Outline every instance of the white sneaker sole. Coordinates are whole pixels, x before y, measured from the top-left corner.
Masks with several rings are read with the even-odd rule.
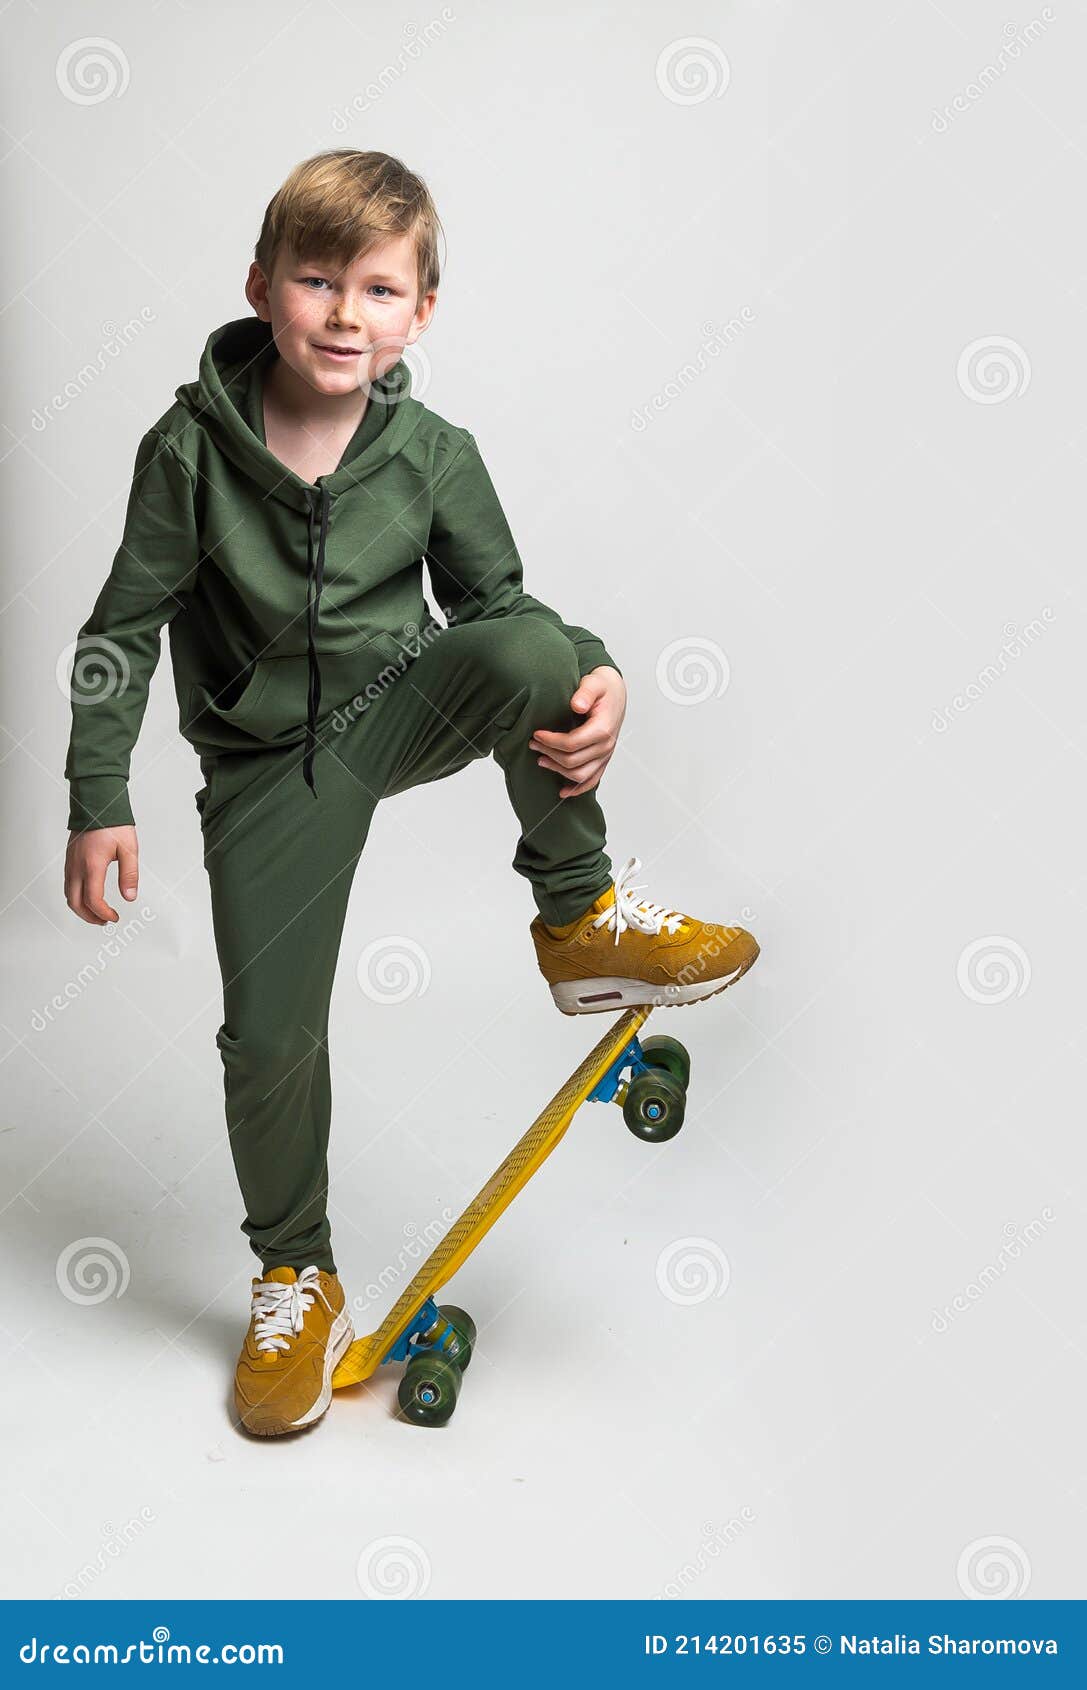
[[[657,1007],[680,1006],[714,995],[728,986],[747,969],[742,964],[728,975],[683,986],[676,984],[657,986],[642,980],[625,977],[600,977],[554,984],[550,988],[555,1004],[565,1014],[605,1012],[646,1005]]]

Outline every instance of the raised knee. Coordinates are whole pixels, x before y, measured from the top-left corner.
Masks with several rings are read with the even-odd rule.
[[[523,688],[528,690],[536,706],[566,711],[579,681],[577,650],[563,630],[543,617],[527,614],[499,619],[491,626],[496,630],[487,657],[511,693]]]

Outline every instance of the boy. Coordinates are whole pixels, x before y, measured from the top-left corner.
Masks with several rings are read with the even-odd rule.
[[[614,751],[627,697],[620,671],[599,639],[523,592],[521,562],[474,438],[413,399],[402,353],[427,328],[436,304],[438,218],[426,185],[394,157],[340,148],[302,162],[269,203],[245,291],[256,316],[230,322],[209,336],[198,374],[139,443],[121,548],[77,643],[66,776],[71,792],[65,890],[72,911],[93,924],[119,919],[104,897],[106,867],[116,859],[121,893],[135,897],[139,857],[126,777],[167,623],[181,731],[198,752],[204,784],[196,795],[225,1003],[219,1033],[230,1144],[247,1212],[242,1227],[264,1270],[251,1284],[250,1327],[236,1367],[235,1398],[241,1424],[265,1436],[313,1424],[328,1409],[333,1369],[354,1336],[332,1251],[326,1204],[331,1093],[326,1039],[330,995],[352,879],[379,799],[495,756],[521,830],[512,867],[530,881],[538,912],[530,926],[539,967],[563,1013],[593,1013],[645,1002],[688,1003],[720,990],[752,965],[759,947],[742,928],[715,928],[633,895],[634,857],[613,882],[596,787]],[[423,559],[449,627],[432,616],[421,587]]]

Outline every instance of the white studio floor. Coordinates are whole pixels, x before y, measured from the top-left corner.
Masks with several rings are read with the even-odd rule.
[[[1030,1088],[1029,1131],[994,1007],[968,1001],[956,984],[955,955],[983,917],[961,915],[962,886],[935,873],[872,943],[857,923],[863,886],[853,886],[854,932],[842,931],[837,892],[812,872],[758,923],[764,956],[733,993],[647,1022],[684,1039],[694,1062],[686,1125],[671,1143],[648,1148],[628,1133],[616,1106],[584,1105],[563,1142],[445,1291],[474,1315],[480,1336],[453,1421],[433,1431],[394,1418],[397,1369],[342,1397],[316,1429],[289,1440],[254,1440],[232,1429],[231,1372],[247,1319],[250,1266],[221,1116],[215,965],[197,953],[169,960],[176,935],[164,919],[48,1027],[9,1049],[3,1124],[8,1275],[19,1291],[5,1308],[8,1596],[258,1596],[271,1566],[302,1596],[567,1597],[957,1596],[963,1577],[1030,1578],[1032,1595],[1069,1596],[1084,1491],[1072,1468],[1084,1319],[1078,1303],[1080,1212],[1061,1163],[1070,1130],[1055,1069],[1042,1066]],[[350,968],[364,930],[366,894],[357,884],[333,1007],[333,1224],[338,1264],[359,1333],[374,1329],[427,1239],[465,1205],[607,1022],[560,1017],[525,950],[525,890],[510,875],[490,956],[512,992],[450,993],[459,924],[431,941],[429,990],[394,1008],[361,997]],[[104,1238],[129,1271],[122,1295],[58,1289],[58,1262],[75,1242]],[[1071,1008],[1046,986],[1039,928],[1034,991],[1020,1001],[1053,1049],[1073,1036]],[[373,839],[367,886],[394,872],[399,825],[391,812]],[[20,1006],[46,1000],[50,980],[41,949],[21,969]],[[944,946],[938,959],[915,941],[919,904]],[[699,885],[713,884],[705,858],[693,852]],[[466,883],[466,922],[484,893]]]

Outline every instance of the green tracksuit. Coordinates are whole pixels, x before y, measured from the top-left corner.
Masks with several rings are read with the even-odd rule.
[[[219,1033],[231,1147],[247,1212],[242,1227],[263,1264],[334,1268],[325,1204],[331,1097],[326,1039],[330,996],[351,882],[378,800],[494,755],[520,828],[512,867],[527,878],[545,921],[572,921],[611,881],[603,815],[594,791],[560,801],[561,776],[540,768],[528,744],[534,728],[570,729],[582,719],[568,708],[579,678],[600,665],[618,666],[597,638],[522,591],[522,563],[474,438],[410,397],[410,372],[402,360],[374,386],[365,415],[335,471],[307,484],[267,450],[263,422],[263,376],[277,354],[269,326],[252,317],[231,322],[210,335],[198,375],[140,441],[121,545],[89,618],[79,631],[72,681],[72,726],[65,771],[70,787],[69,828],[78,831],[132,823],[127,775],[167,623],[181,732],[198,752],[205,783],[197,794],[225,1004]],[[431,614],[422,590],[423,561],[447,628]]]

